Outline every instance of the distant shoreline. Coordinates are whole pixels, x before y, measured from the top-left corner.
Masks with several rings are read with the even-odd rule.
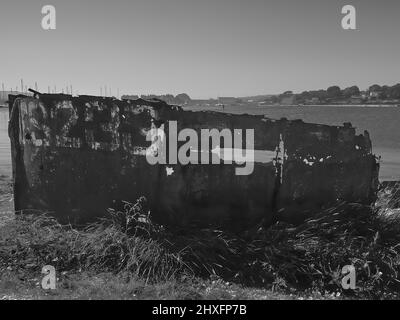
[[[400,110],[400,105],[386,104],[340,104],[306,104],[302,105],[294,104],[268,104],[246,103],[241,104],[226,104],[224,108],[235,107],[242,107],[245,109],[250,106],[262,109],[267,107],[269,108],[276,107],[274,108],[287,107],[293,108],[310,107],[337,107],[346,108],[350,107],[361,108],[395,108]],[[221,106],[202,104],[198,104],[194,105],[188,105],[183,108],[204,108],[204,107],[216,109],[221,109]]]
[[[291,105],[285,105],[279,104],[281,105],[261,105],[260,107],[268,106],[269,107],[275,106],[278,107],[359,107],[366,108],[364,107],[375,108],[399,108],[400,110],[400,105],[390,104],[313,104],[295,105],[297,104]]]

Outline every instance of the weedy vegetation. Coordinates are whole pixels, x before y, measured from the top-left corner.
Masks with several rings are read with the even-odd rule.
[[[253,234],[238,235],[212,229],[194,230],[174,230],[154,224],[151,220],[151,214],[146,208],[146,198],[140,198],[135,204],[125,203],[123,211],[110,210],[108,218],[80,229],[60,224],[54,219],[48,216],[17,215],[15,219],[0,228],[0,291],[6,292],[8,288],[31,285],[36,290],[31,296],[40,295],[39,279],[42,266],[51,265],[55,267],[59,275],[64,298],[175,298],[179,299],[292,298],[306,297],[319,298],[398,299],[400,290],[400,209],[400,187],[381,189],[378,200],[374,206],[342,203],[321,212],[300,224],[294,225],[278,222],[267,229],[261,228]],[[341,283],[341,270],[344,265],[352,265],[356,268],[357,286],[356,290],[343,290]],[[78,283],[86,283],[85,291]]]

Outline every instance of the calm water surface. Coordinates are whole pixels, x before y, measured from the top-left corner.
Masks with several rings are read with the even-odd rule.
[[[225,112],[240,114],[246,113],[250,114],[265,115],[270,118],[277,119],[284,117],[291,119],[302,119],[306,122],[317,123],[332,125],[341,125],[345,122],[351,122],[357,129],[360,134],[365,130],[369,131],[373,144],[373,152],[382,157],[381,163],[380,178],[382,181],[389,180],[400,180],[400,107],[335,107],[313,106],[305,106],[303,107],[225,107]],[[11,176],[11,166],[10,143],[8,135],[8,109],[0,109],[0,175]],[[192,110],[208,110],[205,108],[189,108]],[[210,110],[216,110],[215,106],[207,109]]]

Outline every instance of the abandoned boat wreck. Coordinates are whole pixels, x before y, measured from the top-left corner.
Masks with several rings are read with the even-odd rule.
[[[352,125],[334,126],[305,123],[301,120],[291,121],[286,119],[274,120],[262,116],[186,111],[159,100],[121,100],[91,96],[74,96],[59,94],[37,94],[33,97],[25,96],[9,96],[10,113],[9,132],[11,141],[15,202],[15,210],[26,212],[50,212],[62,222],[81,223],[106,215],[108,208],[118,208],[123,200],[134,203],[141,196],[146,197],[153,220],[160,224],[205,227],[211,226],[225,229],[240,230],[251,227],[263,221],[267,224],[278,219],[297,221],[316,211],[341,201],[369,204],[375,200],[378,184],[379,165],[373,153],[368,132],[358,135]],[[194,152],[204,153],[201,144],[196,151],[191,142],[180,139],[169,140],[172,123],[177,133],[189,129],[200,137],[204,129],[221,132],[226,129],[234,135],[251,130],[254,136],[253,149],[267,156],[260,160],[254,156],[250,174],[238,174],[238,168],[244,167],[232,160],[215,163],[215,148],[211,148],[204,157],[210,161],[195,161]],[[221,150],[232,148],[221,133],[218,141],[206,141]],[[168,161],[148,163],[149,150],[156,157],[161,149]],[[183,149],[182,154],[193,161],[181,164],[175,155]],[[148,136],[151,131],[157,132],[149,142]],[[165,139],[157,134],[160,128],[165,134]]]

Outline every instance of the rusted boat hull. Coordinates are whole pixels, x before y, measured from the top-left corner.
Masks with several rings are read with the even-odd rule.
[[[125,101],[88,96],[73,97],[66,95],[41,95],[37,98],[10,96],[10,117],[9,132],[11,141],[15,199],[15,209],[27,212],[51,212],[63,222],[81,223],[106,214],[106,208],[117,208],[122,201],[134,202],[143,195],[147,198],[154,219],[157,223],[182,226],[193,225],[201,227],[210,226],[235,230],[243,230],[263,221],[269,223],[276,219],[299,220],[315,211],[340,201],[367,203],[374,201],[378,185],[379,166],[372,152],[368,132],[357,136],[355,129],[348,124],[341,127],[302,123],[302,121],[272,120],[261,116],[185,111],[158,101],[133,100]],[[236,175],[236,164],[149,164],[143,151],[148,149],[151,143],[146,140],[146,133],[153,126],[165,126],[172,121],[176,121],[178,129],[191,128],[198,132],[202,129],[253,129],[255,137],[254,149],[267,151],[274,155],[270,161],[256,162],[252,175]]]

